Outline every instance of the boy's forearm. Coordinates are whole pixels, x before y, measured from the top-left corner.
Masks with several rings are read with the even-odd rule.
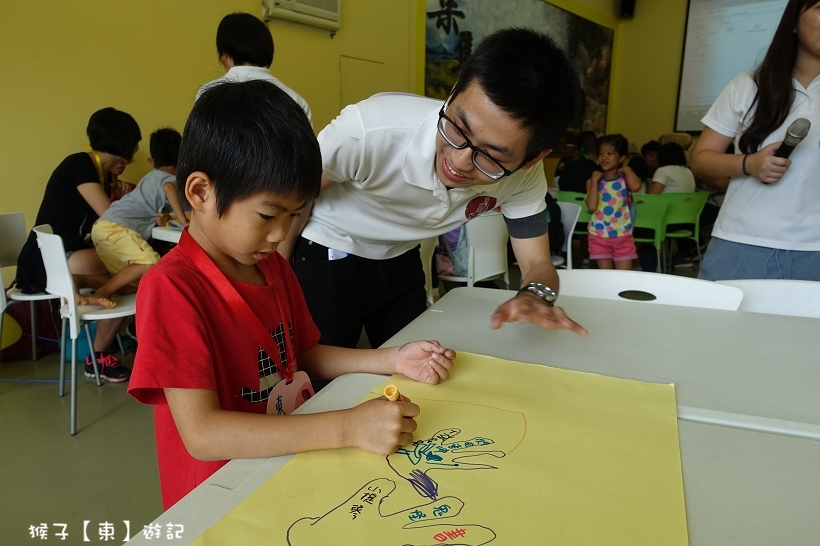
[[[183,225],[187,225],[188,223],[182,206],[177,193],[175,185],[167,182],[163,187],[166,197],[173,211],[177,218],[177,222]],[[169,185],[172,188],[169,190]]]
[[[215,408],[206,399],[205,403],[209,406],[205,411],[199,403],[188,396],[193,391],[186,389],[165,389],[174,419],[187,450],[197,459],[206,461],[240,458],[257,458],[278,456],[306,451],[350,446],[346,430],[348,426],[347,410],[327,412],[316,414],[281,416],[257,414],[219,409],[216,393],[211,392]]]
[[[299,367],[314,379],[332,379],[348,373],[370,373],[388,375],[395,373],[393,361],[396,351],[395,347],[380,349],[350,349],[318,344],[300,356]]]

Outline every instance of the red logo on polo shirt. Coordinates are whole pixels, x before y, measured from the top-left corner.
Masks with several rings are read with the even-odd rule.
[[[465,215],[468,220],[470,220],[483,213],[494,208],[495,208],[497,202],[496,198],[489,196],[480,196],[474,198],[470,201],[469,201],[465,210]]]

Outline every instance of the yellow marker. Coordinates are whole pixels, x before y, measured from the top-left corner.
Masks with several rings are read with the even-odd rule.
[[[387,385],[384,390],[384,396],[390,401],[395,401],[400,400],[401,396],[398,389],[395,385]]]

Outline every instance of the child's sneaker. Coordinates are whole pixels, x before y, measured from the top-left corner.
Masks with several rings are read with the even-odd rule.
[[[97,352],[96,357],[97,363],[100,368],[100,374],[101,378],[107,381],[116,383],[130,380],[131,370],[121,365],[118,358],[111,353]],[[84,375],[87,377],[95,377],[92,359],[89,355],[86,359]]]

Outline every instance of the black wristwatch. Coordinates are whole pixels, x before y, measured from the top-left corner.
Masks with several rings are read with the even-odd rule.
[[[550,306],[553,306],[558,296],[551,288],[539,283],[532,282],[527,284],[518,291],[518,295],[525,292],[530,292],[542,299]]]

